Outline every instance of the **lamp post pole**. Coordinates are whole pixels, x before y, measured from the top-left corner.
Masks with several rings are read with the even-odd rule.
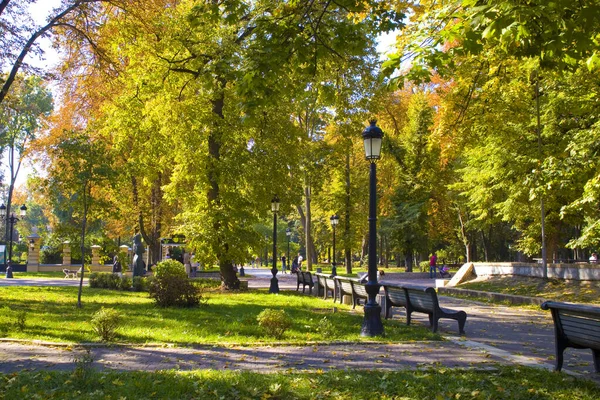
[[[290,264],[290,240],[291,232],[290,228],[286,228],[287,244],[287,256],[286,261],[289,266]]]
[[[7,273],[7,277],[12,277],[12,272],[7,269],[10,265],[12,256],[12,246],[14,226],[19,220],[19,218],[12,211],[8,217],[6,213],[7,208],[3,203],[0,207],[0,217],[6,217],[6,222],[9,227],[8,256],[5,252],[5,266]],[[23,204],[20,208],[20,217],[23,218],[26,214],[27,207]]]
[[[376,297],[380,290],[380,286],[377,280],[377,242],[376,223],[377,219],[376,214],[376,162],[380,157],[382,137],[383,133],[380,128],[376,126],[376,121],[372,120],[369,126],[363,132],[363,137],[366,157],[370,162],[369,203],[369,233],[368,256],[368,281],[366,285],[366,290],[368,294],[368,300],[364,307],[365,314],[360,336],[365,336],[370,337],[383,335],[384,331],[383,325],[381,319],[381,307],[377,302]]]
[[[339,221],[339,215],[335,214],[329,218],[333,229],[333,253],[332,272],[332,276],[333,276],[337,275],[336,262],[336,227]]]
[[[277,212],[279,208],[279,199],[276,194],[271,201],[273,216],[273,266],[271,272],[273,276],[270,283],[269,292],[270,293],[278,294],[279,292],[278,280],[276,276],[278,272],[277,265]]]

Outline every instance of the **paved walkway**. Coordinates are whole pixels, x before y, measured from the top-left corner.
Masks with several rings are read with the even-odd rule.
[[[495,363],[508,364],[514,363],[550,369],[554,368],[554,337],[552,321],[548,311],[485,304],[469,300],[440,297],[440,303],[445,307],[463,309],[468,313],[465,337],[457,337],[457,321],[440,319],[440,332],[449,340],[442,342],[424,342],[389,344],[345,344],[294,346],[233,347],[203,346],[190,348],[138,347],[92,347],[90,351],[94,366],[99,369],[140,370],[174,369],[239,369],[257,371],[278,371],[291,369],[320,370],[347,368],[376,368],[380,369],[417,368],[435,366],[485,368]],[[75,365],[74,360],[81,360],[86,350],[78,346],[22,344],[3,340],[0,344],[0,372],[10,372],[25,369],[72,369]],[[600,378],[594,371],[591,351],[568,349],[565,353],[564,372],[591,378],[600,383]],[[247,269],[246,273],[256,276],[249,281],[249,287],[268,287],[270,275],[269,271]],[[280,290],[296,290],[296,276],[284,275],[279,277]],[[403,281],[397,276],[386,276],[386,281],[423,286],[432,285],[431,279]],[[76,281],[28,279],[20,282],[25,285],[62,284]],[[428,325],[428,317],[415,312],[412,319],[418,324]],[[405,320],[404,311],[395,310],[392,318]],[[1,286],[8,280],[0,280]]]

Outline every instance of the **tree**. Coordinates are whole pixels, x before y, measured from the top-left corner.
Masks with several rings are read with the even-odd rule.
[[[8,154],[8,162],[10,177],[7,196],[6,209],[6,215],[10,215],[11,210],[14,186],[22,163],[28,150],[30,142],[35,140],[37,132],[43,124],[43,120],[51,113],[53,107],[51,94],[39,77],[35,76],[19,76],[15,82],[16,86],[11,94],[0,105],[2,111],[0,117],[0,137],[2,146],[7,148]],[[6,229],[7,237],[9,227],[7,223]]]

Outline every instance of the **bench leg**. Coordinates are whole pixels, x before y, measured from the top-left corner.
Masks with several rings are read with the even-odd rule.
[[[462,312],[458,317],[457,319],[459,327],[459,334],[461,335],[465,335],[464,327],[466,322],[467,316],[468,315],[464,312]]]
[[[561,371],[563,364],[564,359],[564,355],[563,354],[566,348],[566,343],[561,340],[558,337],[556,340],[556,363],[555,370],[557,371]]]
[[[594,349],[592,350],[593,354],[594,363],[595,371],[596,373],[600,373],[600,350],[594,350]]]
[[[391,305],[389,301],[390,300],[386,301],[385,320],[389,319],[391,313],[390,311],[392,306]]]
[[[352,309],[356,309],[355,308],[357,304],[358,298],[353,295],[355,294],[352,294],[352,302],[353,304]]]
[[[305,293],[306,285],[307,284],[303,284],[303,288],[302,293],[304,294]]]
[[[439,318],[436,317],[434,318],[433,314],[429,314],[430,325],[433,333],[436,333],[438,329],[438,324]]]
[[[412,311],[407,308],[406,312],[406,316],[407,320],[406,325],[410,325],[411,321],[411,317]]]
[[[296,291],[300,291],[299,290],[300,283],[297,283],[297,287]]]

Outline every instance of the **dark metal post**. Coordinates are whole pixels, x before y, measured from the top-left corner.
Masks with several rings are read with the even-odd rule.
[[[289,228],[286,229],[287,243],[287,256],[286,261],[288,266],[291,265],[290,262],[290,239],[291,233]],[[292,270],[289,268],[288,268],[288,269]]]
[[[368,281],[366,285],[366,290],[368,294],[368,300],[364,307],[365,314],[361,332],[361,336],[379,336],[383,334],[384,330],[381,318],[381,307],[377,302],[376,297],[380,289],[377,279],[377,256],[376,207],[376,163],[371,161],[370,167],[369,212],[369,235],[368,258]]]
[[[333,228],[333,255],[332,270],[332,274],[333,276],[337,275],[336,262],[336,226],[334,223]]]
[[[278,280],[276,276],[278,272],[277,265],[277,212],[274,207],[273,212],[274,217],[273,218],[273,266],[271,272],[273,276],[270,282],[269,293],[273,293],[278,294],[279,292]],[[275,202],[276,197],[272,200]],[[279,201],[277,198],[277,203]]]

